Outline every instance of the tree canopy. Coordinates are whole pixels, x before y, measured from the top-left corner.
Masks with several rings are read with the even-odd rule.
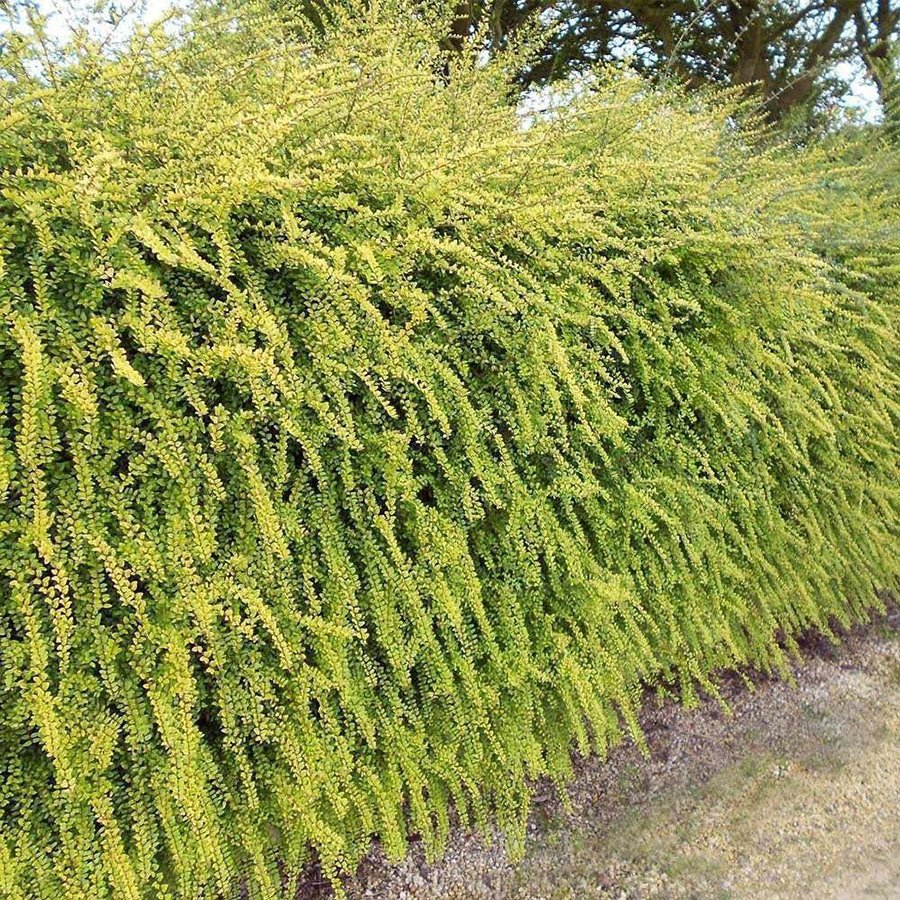
[[[480,27],[485,28],[492,46],[501,46],[535,18],[551,27],[551,34],[520,77],[524,85],[544,84],[583,70],[593,64],[627,56],[645,73],[680,76],[688,85],[752,85],[761,93],[770,118],[779,119],[796,108],[810,109],[840,98],[848,90],[848,77],[839,67],[842,62],[865,70],[883,92],[884,68],[900,26],[900,2],[893,0],[713,0],[703,3],[698,0],[467,0],[459,5],[450,42],[457,43]]]

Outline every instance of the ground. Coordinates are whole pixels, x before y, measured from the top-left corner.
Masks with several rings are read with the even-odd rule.
[[[646,758],[632,745],[622,745],[606,760],[580,759],[570,791],[571,808],[565,811],[551,789],[539,790],[531,817],[524,861],[511,864],[500,840],[488,847],[477,836],[456,832],[442,861],[428,866],[416,848],[401,866],[389,866],[375,850],[347,886],[348,897],[390,900],[563,900],[587,898],[763,898],[767,900],[900,898],[900,612],[849,633],[837,648],[820,641],[807,641],[804,658],[794,666],[795,683],[765,679],[749,689],[738,678],[726,684],[730,713],[711,700],[692,711],[667,703],[647,709],[642,719],[651,752]],[[307,882],[300,897],[327,896],[326,890]]]

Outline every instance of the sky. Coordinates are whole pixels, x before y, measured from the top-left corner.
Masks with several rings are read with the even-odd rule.
[[[49,29],[54,36],[63,37],[70,28],[89,17],[94,4],[87,0],[38,0],[37,4],[41,12],[48,17]],[[148,22],[159,18],[174,6],[173,0],[119,0],[119,6],[129,8],[134,4],[137,13],[130,18]]]

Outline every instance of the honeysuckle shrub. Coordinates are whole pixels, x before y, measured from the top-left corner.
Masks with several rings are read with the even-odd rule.
[[[620,71],[598,73],[554,104],[551,95],[512,106],[508,61],[483,62],[476,49],[445,59],[427,17],[400,8],[335,13],[333,30],[312,37],[249,6],[240,15],[202,8],[186,25],[141,32],[114,54],[81,36],[59,54],[6,43],[0,157],[0,895],[10,898],[182,898],[281,895],[315,852],[329,878],[351,868],[375,837],[396,857],[414,832],[439,853],[453,807],[464,825],[505,827],[513,850],[521,840],[531,778],[566,779],[572,750],[603,753],[626,732],[641,741],[636,715],[646,688],[694,701],[723,668],[783,669],[799,632],[863,619],[898,578],[898,213],[896,193],[874,168],[827,151],[795,152],[754,131],[738,101],[661,91]]]

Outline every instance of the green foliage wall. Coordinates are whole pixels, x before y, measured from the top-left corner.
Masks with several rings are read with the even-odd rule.
[[[447,77],[429,28],[401,10],[347,20],[316,48],[291,42],[263,19],[237,25],[204,11],[174,38],[157,30],[112,59],[83,45],[67,61],[4,63],[0,180],[0,896],[11,898],[228,898],[243,879],[254,897],[275,897],[316,849],[329,876],[354,865],[374,835],[396,856],[414,831],[438,852],[453,803],[465,823],[499,822],[519,842],[533,776],[566,777],[571,749],[602,751],[635,726],[643,684],[693,699],[721,667],[781,668],[798,632],[862,618],[898,576],[898,216],[896,195],[872,173],[758,144],[726,97],[705,105],[611,72],[552,114],[508,108],[506,64],[462,54]]]

